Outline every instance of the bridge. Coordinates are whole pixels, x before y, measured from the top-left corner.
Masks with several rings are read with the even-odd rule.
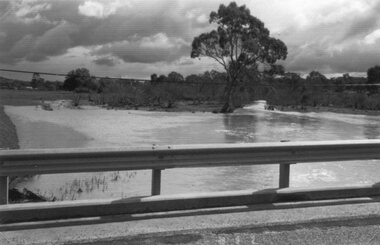
[[[356,186],[328,188],[289,188],[289,182],[292,164],[317,164],[321,162],[327,162],[380,159],[380,140],[353,140],[351,141],[292,142],[245,144],[180,145],[143,147],[99,149],[49,149],[27,150],[6,150],[0,151],[0,218],[2,229],[18,226],[14,224],[28,224],[28,222],[48,222],[55,220],[112,216],[119,215],[130,215],[203,209],[212,208],[231,208],[244,205],[279,205],[290,202],[295,203],[300,203],[312,201],[321,202],[335,200],[341,200],[367,198],[375,199],[380,196],[380,186],[376,184]],[[119,199],[51,202],[10,204],[8,200],[9,176],[18,176],[46,174],[132,170],[148,170],[152,170],[151,187],[151,196]],[[181,168],[204,168],[226,166],[253,165],[272,165],[279,164],[279,188],[266,190],[246,190],[210,193],[168,195],[161,195],[161,172],[166,169]]]

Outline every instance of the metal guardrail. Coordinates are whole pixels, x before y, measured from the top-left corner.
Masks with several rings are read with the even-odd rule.
[[[97,149],[49,149],[27,150],[0,150],[0,204],[8,204],[8,190],[9,176],[17,176],[56,173],[91,172],[123,170],[137,170],[152,169],[152,195],[160,195],[161,186],[161,171],[170,168],[211,167],[245,165],[280,164],[279,179],[279,188],[289,187],[290,165],[296,163],[342,161],[359,160],[380,159],[380,140],[356,140],[353,141],[292,142],[248,144],[180,145],[125,148]]]

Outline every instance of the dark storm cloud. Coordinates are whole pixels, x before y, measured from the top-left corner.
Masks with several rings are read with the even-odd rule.
[[[301,72],[305,72],[307,73],[313,70],[321,71],[327,73],[363,72],[365,72],[369,68],[377,64],[380,64],[380,50],[369,46],[365,48],[361,47],[357,44],[354,43],[339,51],[338,50],[330,52],[326,51],[321,47],[312,47],[300,51],[288,60],[286,67],[292,71]]]
[[[379,4],[375,4],[370,8],[361,12],[355,16],[352,15],[341,18],[329,23],[323,22],[315,24],[308,28],[300,29],[289,28],[284,38],[288,46],[288,57],[284,65],[289,70],[301,73],[308,73],[313,70],[317,70],[326,73],[364,72],[370,67],[376,64],[380,64],[380,42],[375,38],[369,41],[367,40],[369,35],[380,28],[380,17],[377,11]]]
[[[342,37],[345,39],[360,36],[364,34],[368,34],[370,32],[377,26],[378,22],[378,16],[374,15],[370,15],[368,16],[364,16],[364,17],[353,20],[353,21],[347,29],[346,34]]]
[[[117,42],[105,45],[98,49],[93,51],[93,54],[98,55],[105,55],[110,54],[123,60],[126,62],[149,63],[161,62],[162,61],[167,62],[171,62],[176,60],[185,55],[190,53],[190,44],[186,43],[183,39],[177,38],[168,38],[164,33],[159,33],[154,36],[128,41]]]
[[[168,42],[180,39],[189,43],[194,35],[192,30],[207,27],[208,23],[200,20],[201,12],[191,18],[186,18],[188,8],[182,8],[178,1],[167,0],[153,7],[142,3],[136,6],[131,6],[120,1],[113,5],[106,1],[97,2],[81,0],[77,1],[71,0],[67,1],[37,1],[25,3],[17,1],[13,2],[0,2],[4,9],[9,9],[2,13],[0,27],[0,63],[14,64],[22,60],[33,61],[41,61],[53,56],[64,54],[71,48],[81,46],[86,47],[105,46],[98,51],[104,55],[111,54],[129,62],[150,62],[165,61],[170,62],[190,51],[184,47],[185,44],[172,43],[172,50],[165,47],[155,46],[142,49],[137,42],[161,33],[168,37]],[[128,40],[129,45],[124,45]]]
[[[360,14],[351,19],[348,19],[349,23],[347,27],[344,32],[343,39],[355,38],[359,36],[367,35],[368,34],[375,29],[379,28],[379,20],[380,3],[376,4],[370,8],[370,10]]]
[[[207,19],[210,11],[217,9],[221,1],[217,0],[201,1],[153,0],[147,1],[119,0],[61,0],[49,1],[45,0],[23,1],[19,0],[9,1],[0,1],[0,64],[18,64],[22,61],[30,62],[43,61],[52,58],[59,64],[63,54],[70,52],[70,56],[77,56],[76,60],[114,68],[123,62],[143,64],[151,68],[163,62],[171,65],[171,69],[175,69],[174,65],[188,69],[195,69],[197,61],[191,62],[183,60],[190,55],[190,48],[193,37],[211,29]],[[312,1],[290,0],[285,1],[269,0],[265,2],[243,0],[239,4],[245,4],[267,24],[269,29],[288,45],[288,57],[284,64],[288,70],[306,73],[311,70],[348,72],[367,69],[367,65],[378,63],[378,50],[380,50],[380,31],[379,18],[380,4],[370,0],[356,1],[342,0],[338,2],[327,0]],[[89,54],[86,58],[78,57],[84,53]],[[68,62],[71,69],[73,59]]]
[[[4,33],[4,38],[0,39],[0,62],[9,64],[16,63],[22,60],[33,61],[40,61],[45,59],[50,56],[60,55],[66,52],[72,45],[72,35],[79,30],[75,25],[64,19],[56,20],[46,18],[42,13],[49,12],[52,5],[50,2],[46,3],[39,1],[27,4],[17,1],[11,3],[10,11],[8,11],[1,16],[0,29],[0,33]]]
[[[101,58],[95,59],[93,62],[98,65],[111,67],[116,65],[116,63],[117,63],[113,57],[103,57]]]

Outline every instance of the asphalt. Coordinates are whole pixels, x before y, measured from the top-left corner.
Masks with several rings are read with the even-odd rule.
[[[0,244],[118,244],[380,244],[380,198],[358,198],[356,199],[333,200],[248,206],[242,206],[226,208],[168,212],[159,213],[78,219],[29,223],[7,224],[0,225]]]

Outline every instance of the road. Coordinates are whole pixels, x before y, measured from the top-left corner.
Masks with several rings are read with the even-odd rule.
[[[355,199],[294,203],[286,203],[266,205],[244,206],[225,208],[184,211],[109,217],[98,217],[74,220],[56,221],[22,224],[0,225],[0,244],[79,244],[198,244],[354,244],[380,244],[380,198],[360,198]]]

